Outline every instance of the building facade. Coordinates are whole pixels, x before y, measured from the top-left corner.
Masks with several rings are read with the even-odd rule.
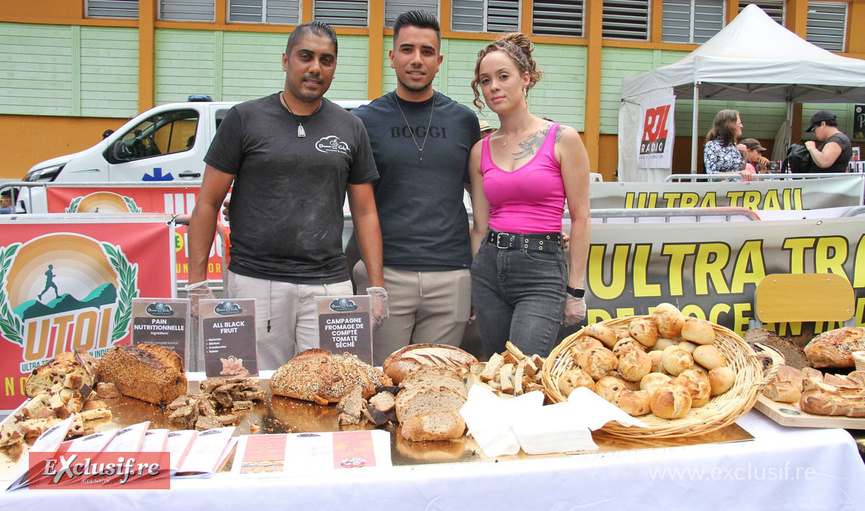
[[[519,0],[40,0],[39,2],[0,2],[0,142],[5,158],[0,167],[0,178],[19,179],[34,162],[91,147],[108,130],[154,105],[185,100],[191,94],[207,94],[215,100],[243,101],[281,90],[284,78],[280,62],[288,34],[297,24],[315,19],[330,23],[338,32],[340,47],[337,74],[328,96],[332,99],[372,99],[396,87],[387,56],[395,17],[405,10],[422,9],[437,13],[442,24],[442,50],[445,56],[435,88],[469,107],[473,98],[470,83],[478,50],[500,33],[519,30],[530,35],[537,48],[535,54],[546,75],[529,96],[533,113],[576,127],[583,135],[594,171],[613,181],[616,173],[618,114],[622,79],[676,61],[713,36],[750,3],[755,3],[780,23],[812,43],[846,56],[865,59],[865,34],[855,31],[865,16],[865,2],[806,0]],[[769,148],[786,112],[785,104],[703,101],[700,108],[699,133],[708,132],[715,112],[723,107],[740,109],[746,125],[744,136],[759,138]],[[677,140],[673,171],[687,172],[692,121],[689,101],[679,101],[676,110]],[[852,133],[855,105],[832,105],[842,131]],[[807,117],[821,105],[796,105],[793,139],[802,137],[801,116]],[[485,109],[479,116],[496,125],[495,116]]]

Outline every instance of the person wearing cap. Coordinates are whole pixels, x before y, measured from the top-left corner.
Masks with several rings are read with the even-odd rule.
[[[838,129],[836,116],[828,110],[819,110],[811,118],[811,123],[806,132],[813,132],[818,141],[823,142],[818,146],[815,141],[808,140],[804,144],[811,156],[812,162],[809,172],[823,173],[846,172],[852,153],[852,146],[848,137]]]
[[[496,129],[491,127],[491,126],[488,122],[484,120],[480,120],[479,123],[481,133],[481,137],[484,138],[494,133],[495,133]]]
[[[751,174],[765,172],[768,168],[770,161],[760,154],[768,149],[763,147],[757,139],[751,138],[745,138],[740,141],[747,149],[745,171]]]

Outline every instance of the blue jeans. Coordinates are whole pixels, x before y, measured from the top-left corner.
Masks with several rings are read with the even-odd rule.
[[[481,341],[487,356],[505,351],[505,342],[509,340],[527,355],[537,354],[546,357],[555,345],[565,306],[568,273],[563,249],[560,245],[556,253],[527,250],[523,248],[501,249],[484,239],[472,263],[472,297]]]

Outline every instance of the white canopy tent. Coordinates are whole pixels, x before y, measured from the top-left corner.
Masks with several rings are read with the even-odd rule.
[[[865,60],[840,56],[811,44],[777,23],[756,5],[751,4],[715,36],[688,55],[675,63],[623,80],[619,117],[619,145],[618,171],[620,181],[662,181],[672,169],[637,169],[640,105],[643,101],[675,95],[679,99],[694,99],[691,157],[691,173],[696,173],[699,99],[787,102],[786,134],[779,133],[779,138],[790,139],[792,104],[806,102],[865,102]]]

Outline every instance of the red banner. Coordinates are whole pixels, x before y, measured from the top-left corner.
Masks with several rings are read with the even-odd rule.
[[[47,212],[52,213],[165,213],[173,215],[190,215],[194,208],[200,188],[196,186],[83,186],[59,186],[49,185],[47,189]],[[175,234],[176,270],[178,281],[188,281],[188,271],[187,227],[182,225],[177,227]],[[223,248],[218,236],[211,249],[208,265],[208,275],[211,280],[222,280]]]
[[[24,384],[31,370],[61,352],[82,349],[98,358],[114,344],[128,341],[131,322],[132,297],[174,297],[171,250],[173,229],[165,216],[141,218],[108,215],[104,217],[64,221],[60,230],[58,220],[42,218],[34,220],[22,217],[17,221],[3,222],[0,231],[0,377],[3,381],[3,391],[0,395],[0,409],[14,409],[25,399]]]

